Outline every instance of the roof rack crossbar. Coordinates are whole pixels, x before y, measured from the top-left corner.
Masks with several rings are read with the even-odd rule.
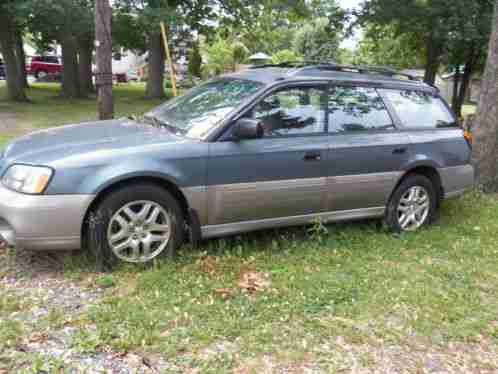
[[[417,78],[409,74],[403,73],[388,67],[346,65],[329,62],[313,61],[287,61],[276,64],[271,64],[257,65],[250,68],[253,69],[257,69],[273,67],[282,68],[294,68],[299,70],[291,73],[295,74],[302,71],[313,69],[327,70],[332,71],[355,72],[363,74],[375,73],[392,77],[398,76],[407,78],[410,80],[417,80]]]

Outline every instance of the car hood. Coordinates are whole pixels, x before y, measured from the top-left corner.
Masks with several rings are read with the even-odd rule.
[[[61,160],[84,158],[91,154],[98,158],[98,155],[105,157],[111,155],[117,156],[121,153],[137,148],[143,151],[152,146],[163,146],[174,143],[193,141],[179,136],[164,128],[160,128],[133,120],[123,118],[114,120],[91,122],[51,128],[38,131],[16,139],[8,145],[4,153],[4,160],[8,163],[23,163],[45,165],[51,165]]]

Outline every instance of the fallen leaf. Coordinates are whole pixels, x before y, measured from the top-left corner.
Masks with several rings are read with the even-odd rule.
[[[34,332],[28,339],[28,341],[31,343],[39,343],[48,340],[48,334],[43,332]]]
[[[243,271],[240,276],[240,279],[238,283],[239,287],[251,293],[258,291],[264,290],[270,286],[270,282],[268,279],[268,274],[266,274],[252,270],[247,271]]]
[[[206,274],[212,275],[216,273],[216,263],[217,261],[215,257],[211,256],[205,256],[198,260],[197,259],[197,264],[203,272],[208,273]]]
[[[227,288],[218,288],[213,291],[223,297],[225,299],[233,295],[234,290]]]

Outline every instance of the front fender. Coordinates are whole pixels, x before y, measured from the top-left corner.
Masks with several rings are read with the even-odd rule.
[[[174,164],[166,163],[161,163],[155,160],[135,160],[137,161],[110,165],[101,169],[90,177],[85,180],[80,187],[80,191],[86,191],[85,193],[97,194],[108,187],[121,181],[128,179],[139,177],[150,177],[159,178],[179,186],[188,182]]]
[[[151,177],[160,178],[174,184],[180,188],[205,185],[207,161],[206,157],[191,157],[175,159],[163,159],[150,157],[132,158],[128,157],[119,161],[117,160],[104,165],[97,165],[58,170],[56,170],[55,174],[45,193],[49,195],[54,194],[97,194],[104,189],[122,180],[139,177]]]

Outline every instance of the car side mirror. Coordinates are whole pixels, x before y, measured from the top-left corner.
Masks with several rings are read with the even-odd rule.
[[[262,138],[264,133],[261,121],[255,119],[245,118],[241,118],[235,123],[234,128],[232,132],[233,135],[236,140],[251,139],[255,139]]]

